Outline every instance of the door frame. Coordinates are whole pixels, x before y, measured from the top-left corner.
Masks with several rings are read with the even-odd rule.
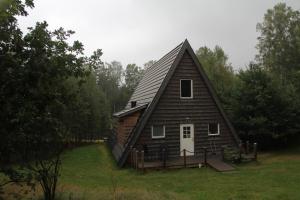
[[[195,136],[194,131],[194,124],[188,123],[190,124],[180,124],[180,156],[183,156],[184,155],[183,150],[184,149],[183,146],[184,144],[183,139],[184,141],[183,134],[183,127],[190,127],[190,132],[191,130],[190,136],[191,134],[190,140],[192,144],[191,144],[189,148],[185,147],[186,151],[187,149],[186,154],[188,156],[193,156],[194,154],[195,147],[194,134]]]

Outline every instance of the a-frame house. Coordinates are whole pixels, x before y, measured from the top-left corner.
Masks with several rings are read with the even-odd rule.
[[[164,152],[164,159],[174,159],[182,157],[184,150],[187,157],[200,156],[204,146],[207,148],[209,154],[219,154],[222,146],[238,147],[239,139],[233,127],[223,110],[216,94],[202,67],[188,41],[186,40],[180,44],[147,69],[143,77],[134,92],[124,110],[114,114],[118,122],[115,131],[115,141],[112,151],[120,168],[126,164],[131,164],[132,157],[131,149],[143,150],[145,160],[157,160],[161,159],[162,151]]]

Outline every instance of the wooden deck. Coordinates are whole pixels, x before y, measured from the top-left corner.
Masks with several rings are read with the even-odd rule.
[[[159,168],[173,168],[192,167],[199,167],[199,164],[203,165],[204,161],[204,157],[188,156],[186,157],[186,161],[184,161],[184,157],[181,157],[169,159],[164,163],[164,162],[159,160],[153,161],[145,161],[144,164],[144,168],[152,169]],[[138,168],[143,168],[142,163],[138,163]]]
[[[145,158],[144,150],[140,151],[133,149],[131,151],[130,162],[132,167],[136,169],[140,169],[142,170],[146,169],[165,168],[177,168],[196,167],[209,166],[218,171],[223,172],[235,170],[235,168],[229,164],[223,161],[225,156],[224,155],[224,149],[222,148],[221,152],[214,155],[207,153],[207,148],[203,147],[203,154],[195,154],[194,156],[190,156],[186,155],[186,149],[183,150],[183,156],[176,157],[167,159],[165,161],[161,160],[156,160],[150,161]],[[243,146],[241,143],[239,146],[239,160],[244,161],[242,160],[257,161],[257,143],[253,143],[253,151],[254,152],[250,153],[249,148],[249,142],[247,142],[246,151],[243,151]],[[162,152],[162,159],[167,156],[163,156],[165,151]],[[149,159],[149,155],[147,158]],[[245,152],[245,154],[242,153]]]
[[[190,168],[201,167],[205,166],[205,161],[204,157],[196,156],[187,156],[185,160],[184,161],[184,157],[181,157],[169,159],[165,162],[157,160],[158,161],[146,161],[143,163],[138,163],[138,168],[141,169],[151,169],[172,168],[185,168],[183,167]],[[206,165],[207,165],[219,172],[231,171],[235,169],[230,165],[222,161],[221,157],[219,156],[214,155],[209,157],[208,156]]]

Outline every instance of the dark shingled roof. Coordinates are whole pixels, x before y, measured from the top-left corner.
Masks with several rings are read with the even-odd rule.
[[[138,105],[132,108],[125,109],[121,111],[117,112],[112,115],[115,117],[123,117],[127,115],[131,114],[135,112],[143,109],[147,107],[147,104],[141,104],[143,105]]]
[[[163,81],[179,52],[181,48],[183,43],[182,43],[168,53],[159,60],[156,62],[146,70],[144,75],[134,92],[125,108],[125,109],[129,109],[131,106],[131,101],[136,101],[138,105],[148,104],[152,101],[160,87]]]

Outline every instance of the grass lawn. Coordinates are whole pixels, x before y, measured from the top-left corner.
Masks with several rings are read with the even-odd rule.
[[[216,172],[210,168],[192,169],[183,169],[167,171],[151,171],[144,174],[139,173],[131,169],[118,169],[109,151],[104,144],[98,144],[78,148],[66,152],[63,157],[63,163],[61,175],[59,182],[59,189],[63,199],[114,199],[147,199],[151,200],[160,199],[247,199],[264,199],[277,200],[300,199],[300,148],[282,152],[265,153],[259,156],[259,162],[241,165],[238,166],[236,171],[224,173]]]
[[[73,192],[75,196],[87,199],[110,199],[115,195],[120,199],[271,199],[278,199],[282,200],[287,199],[300,199],[300,148],[292,151],[270,153],[260,155],[258,163],[247,164],[238,166],[237,170],[233,172],[222,173],[216,172],[208,168],[196,169],[186,169],[166,171],[152,171],[143,175],[131,169],[118,169],[108,150],[104,144],[81,147],[68,152],[64,156],[64,162],[62,170],[62,176],[60,180],[60,184],[65,193]],[[114,188],[116,192],[113,192]]]

